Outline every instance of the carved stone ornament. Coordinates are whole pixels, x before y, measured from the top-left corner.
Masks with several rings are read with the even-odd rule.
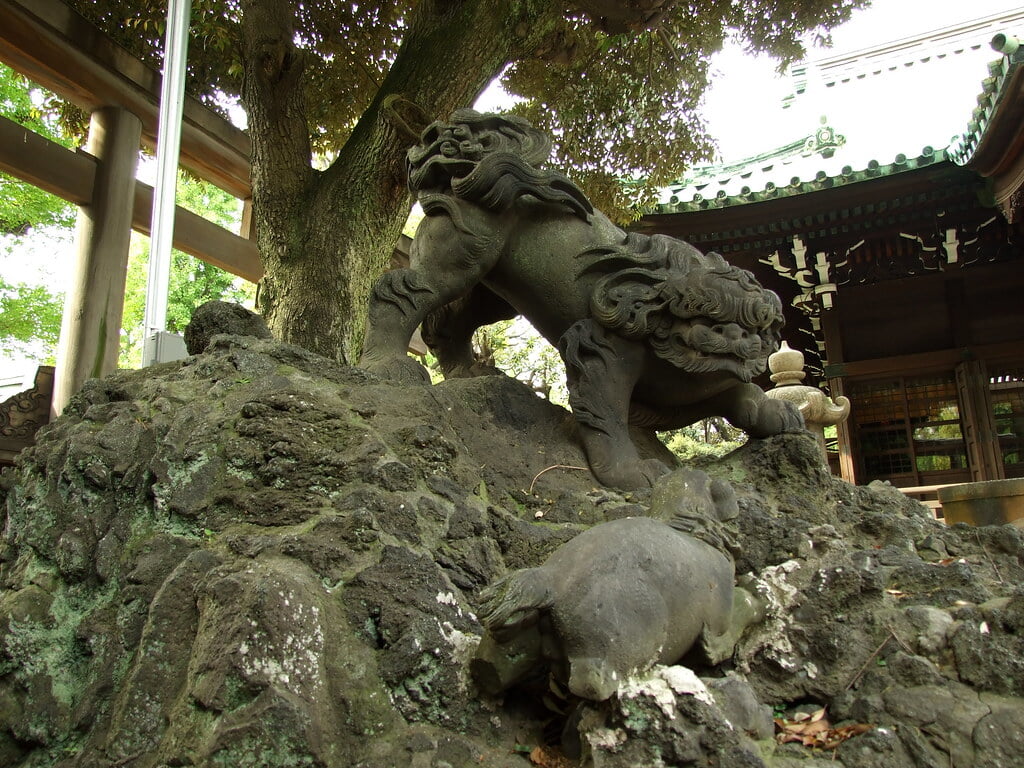
[[[659,460],[641,460],[627,430],[630,423],[651,429],[675,429],[710,416],[723,416],[756,439],[803,428],[802,418],[791,404],[770,400],[750,379],[764,371],[767,356],[777,348],[783,321],[781,302],[775,294],[760,287],[750,273],[674,238],[625,233],[594,208],[580,189],[560,172],[541,168],[551,149],[550,139],[520,118],[460,110],[447,121],[434,122],[408,154],[409,183],[425,214],[413,243],[409,268],[389,272],[374,286],[362,365],[377,373],[407,381],[427,381],[425,369],[405,354],[409,340],[418,325],[448,377],[474,374],[471,335],[479,326],[522,314],[559,350],[566,365],[570,401],[593,473],[604,484],[625,488],[648,486],[667,469]]]
[[[791,349],[784,340],[780,349],[769,357],[769,366],[772,373],[770,378],[777,385],[766,393],[769,398],[791,402],[797,406],[804,418],[808,430],[814,435],[824,460],[827,465],[827,454],[824,435],[824,427],[837,425],[846,419],[850,413],[851,401],[844,396],[839,396],[834,400],[819,388],[801,384],[806,375],[803,370],[804,356],[802,351]]]
[[[42,426],[48,423],[50,415],[50,406],[53,386],[54,370],[53,366],[40,366],[37,371],[32,388],[15,394],[0,404],[0,462],[7,463],[13,461],[14,456],[21,450],[33,444],[36,431]]]

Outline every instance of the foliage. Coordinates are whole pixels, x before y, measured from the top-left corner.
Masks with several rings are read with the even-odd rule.
[[[46,365],[53,363],[60,328],[63,300],[61,295],[52,293],[44,286],[21,283],[12,284],[0,278],[0,353],[12,357],[31,357]]]
[[[173,250],[171,263],[167,307],[167,331],[182,333],[196,307],[210,300],[221,300],[251,305],[254,298],[254,285],[180,251]],[[150,239],[133,234],[128,265],[119,364],[123,367],[139,367],[141,360]],[[240,218],[240,201],[211,185],[180,174],[176,194],[177,204],[225,228],[236,229]]]
[[[66,202],[33,186],[0,173],[0,234],[22,236],[31,230],[51,226],[70,226],[74,220],[74,208]],[[0,64],[0,115],[50,140],[65,146],[71,146],[73,141],[62,132],[51,111],[46,110],[47,96],[38,89],[33,88],[28,81],[5,65]]]
[[[723,0],[623,4],[620,19],[607,19],[608,3],[523,0],[496,5],[494,12],[508,15],[507,35],[527,44],[511,47],[508,62],[488,75],[500,75],[507,91],[525,100],[516,109],[558,138],[555,164],[572,167],[597,206],[622,211],[631,202],[651,195],[653,189],[679,177],[690,161],[709,158],[713,148],[699,114],[700,100],[708,80],[708,59],[729,34],[745,41],[750,50],[771,53],[786,63],[802,54],[801,36],[817,30],[819,40],[826,40],[823,30],[844,20],[867,0],[756,0],[740,3]],[[347,143],[361,115],[377,97],[388,72],[402,65],[404,36],[417,24],[442,23],[442,13],[430,2],[348,2],[323,0],[315,3],[294,3],[295,38],[301,51],[304,70],[308,125],[314,154],[335,154]],[[235,100],[240,95],[243,70],[239,43],[242,0],[193,0],[187,88],[213,108],[221,108],[224,94]],[[73,0],[69,3],[131,51],[155,67],[159,65],[166,5],[162,0]],[[620,178],[644,178],[624,191]],[[649,8],[659,6],[668,10],[649,18]],[[430,104],[416,105],[429,114]]]
[[[207,301],[220,300],[252,305],[254,286],[241,280],[226,272],[182,252],[173,250],[168,291],[167,330],[176,333],[182,333],[196,308]],[[149,240],[141,236],[133,236],[126,279],[126,290],[119,361],[121,367],[140,367],[141,361],[149,252]]]
[[[726,420],[716,417],[712,417],[680,429],[661,433],[660,437],[667,447],[684,462],[699,458],[715,458],[723,456],[744,444],[746,437],[742,430],[732,426]]]
[[[513,320],[502,321],[477,330],[474,336],[474,352],[482,362],[493,365],[509,375],[524,382],[540,395],[557,404],[567,406],[568,400],[563,362],[557,351],[521,317]]]

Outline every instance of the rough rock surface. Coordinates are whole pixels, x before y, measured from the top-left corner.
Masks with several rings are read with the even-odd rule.
[[[184,331],[184,340],[189,354],[198,354],[203,352],[213,337],[218,334],[231,334],[266,339],[272,338],[272,334],[261,316],[238,304],[214,300],[206,302],[196,309]]]
[[[473,613],[483,586],[513,569],[533,566],[588,525],[647,511],[650,493],[623,494],[596,486],[585,466],[568,414],[503,376],[451,381],[437,386],[395,386],[275,341],[222,335],[187,360],[90,382],[0,484],[4,526],[0,563],[0,766],[403,766],[430,768],[528,766],[530,750],[557,743],[567,712],[573,712],[585,760],[595,766],[778,766],[784,768],[913,766],[1011,768],[1024,752],[1024,538],[1017,528],[946,528],[889,486],[851,487],[819,469],[812,439],[796,434],[752,443],[704,470],[733,483],[740,503],[733,537],[743,548],[736,575],[766,603],[767,618],[744,636],[733,659],[716,668],[658,667],[605,702],[576,707],[542,681],[494,700],[477,693],[467,670],[482,629]],[[826,750],[772,740],[770,715],[824,708],[832,725],[870,724],[876,727]],[[536,764],[555,765],[552,748],[533,753]]]

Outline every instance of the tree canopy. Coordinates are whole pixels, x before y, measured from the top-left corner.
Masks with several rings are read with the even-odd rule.
[[[236,98],[246,107],[253,144],[253,204],[257,241],[267,271],[259,294],[260,307],[277,336],[347,362],[357,361],[371,281],[384,270],[408,209],[403,167],[404,152],[426,124],[472,102],[496,75],[520,102],[514,109],[556,137],[555,163],[569,172],[599,207],[622,214],[632,200],[673,179],[693,160],[708,158],[713,148],[698,109],[708,78],[708,58],[730,34],[784,62],[800,55],[802,36],[834,26],[867,0],[563,0],[317,0],[194,0],[187,89],[215,109]],[[166,0],[67,0],[75,8],[143,60],[158,64],[166,9]],[[329,158],[327,168],[313,162],[313,155]],[[624,192],[622,177],[638,180]]]
[[[495,13],[507,15],[511,21],[504,33],[526,43],[510,52],[499,71],[484,73],[486,81],[498,74],[506,91],[522,100],[513,110],[557,136],[555,164],[570,168],[598,206],[620,211],[626,203],[621,178],[642,178],[644,185],[629,185],[634,195],[676,180],[691,161],[708,159],[713,149],[698,107],[708,81],[708,60],[730,34],[744,41],[749,50],[778,56],[781,65],[803,54],[802,37],[817,30],[820,37],[868,0],[692,0],[685,2],[662,0],[551,2],[505,2],[494,2]],[[335,157],[351,136],[360,117],[378,95],[389,70],[400,60],[403,39],[415,16],[436,3],[399,0],[395,2],[323,0],[313,3],[273,0],[294,12],[295,41],[304,62],[306,116],[312,152]],[[216,110],[241,97],[243,73],[240,24],[243,3],[239,0],[194,0],[187,89]],[[69,3],[154,67],[159,67],[167,2],[160,0],[73,0]],[[439,118],[423,103],[424,117]]]

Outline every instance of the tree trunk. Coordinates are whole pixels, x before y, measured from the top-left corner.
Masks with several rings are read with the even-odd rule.
[[[243,22],[245,81],[244,93],[253,145],[253,207],[257,239],[267,272],[259,290],[259,306],[276,336],[347,364],[359,359],[370,287],[386,268],[410,206],[405,181],[404,155],[426,124],[470,103],[517,53],[540,33],[552,3],[523,0],[422,0],[411,13],[402,47],[380,90],[330,169],[321,173],[311,170],[302,86],[301,61],[291,43],[292,0],[245,0]]]

